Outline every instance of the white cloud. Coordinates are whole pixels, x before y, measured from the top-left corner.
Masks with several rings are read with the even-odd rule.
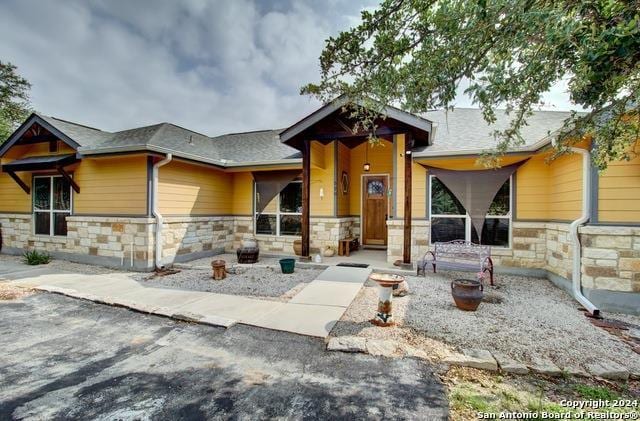
[[[211,135],[235,131],[283,127],[294,122],[320,105],[313,100],[299,95],[300,86],[319,78],[318,59],[326,38],[359,21],[359,9],[373,5],[376,0],[332,0],[326,3],[312,0],[277,0],[269,3],[246,0],[192,0],[180,1],[136,0],[65,1],[5,0],[0,7],[0,60],[13,62],[32,84],[32,102],[37,111],[109,130],[115,130],[168,121]]]

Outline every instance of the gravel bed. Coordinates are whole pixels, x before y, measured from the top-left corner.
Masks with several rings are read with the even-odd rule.
[[[210,269],[212,260],[224,260],[227,264],[227,266],[231,266],[237,264],[237,257],[235,253],[227,253],[195,260],[175,265],[178,267],[186,267],[194,269]],[[279,267],[279,260],[282,258],[288,258],[292,256],[272,257],[265,257],[261,256],[255,266],[269,266]],[[255,265],[242,265],[245,266],[253,266]]]
[[[60,271],[65,271],[77,273],[81,273],[91,275],[96,275],[114,273],[132,273],[125,270],[121,270],[94,265],[81,264],[59,259],[52,258],[52,259],[47,265],[31,266],[33,268],[44,267]],[[2,261],[23,263],[23,257],[3,254],[0,254],[0,264]]]
[[[334,336],[351,335],[396,339],[419,342],[421,336],[426,342],[422,344],[427,352],[439,354],[451,346],[458,348],[476,348],[499,351],[527,364],[533,356],[549,358],[561,367],[583,365],[597,360],[604,361],[611,359],[636,371],[640,371],[640,356],[619,338],[592,324],[579,309],[579,305],[566,293],[544,279],[503,275],[498,275],[496,281],[498,287],[485,287],[485,299],[476,312],[467,312],[457,309],[451,297],[450,282],[461,275],[452,272],[441,274],[431,274],[425,278],[419,277],[406,277],[410,288],[410,294],[401,298],[394,298],[394,317],[399,326],[392,328],[375,328],[368,322],[373,316],[377,299],[377,290],[369,284],[362,290],[332,332]],[[607,313],[603,316],[640,326],[640,317]],[[434,340],[443,344],[439,347]]]
[[[279,267],[242,266],[240,274],[228,274],[224,280],[218,281],[212,280],[212,269],[184,269],[174,274],[161,276],[149,275],[135,277],[146,286],[201,291],[236,295],[277,298],[282,301],[288,301],[292,296],[317,277],[322,270],[314,269],[302,269],[296,268],[294,274],[282,274]]]

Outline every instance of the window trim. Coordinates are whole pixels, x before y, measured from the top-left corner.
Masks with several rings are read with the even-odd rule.
[[[471,219],[467,211],[465,209],[465,215],[431,214],[433,204],[432,195],[432,182],[434,175],[429,173],[428,178],[428,206],[428,218],[430,226],[429,233],[429,245],[433,245],[431,233],[431,224],[432,218],[465,218],[465,241],[471,241]],[[486,214],[485,219],[509,219],[508,242],[508,246],[495,246],[491,245],[490,247],[500,249],[509,250],[512,248],[513,214],[514,196],[513,198],[514,188],[514,178],[513,175],[508,178],[509,184],[509,212],[505,215],[494,215]]]
[[[54,191],[53,186],[53,180],[56,178],[63,178],[62,175],[52,174],[48,174],[46,175],[33,175],[32,180],[32,210],[33,222],[32,235],[40,237],[52,237],[65,238],[69,235],[54,235],[55,230],[54,227],[55,222],[53,217],[55,213],[59,213],[68,214],[70,217],[73,213],[73,188],[69,184],[70,196],[69,210],[55,210],[54,207],[53,195]],[[34,202],[35,200],[35,180],[48,178],[50,185],[50,193],[49,197],[50,203],[50,208],[47,210],[36,210]],[[35,213],[49,213],[49,234],[36,233]]]
[[[276,212],[271,212],[265,211],[259,214],[262,215],[276,216],[276,233],[274,234],[257,233],[257,226],[258,214],[256,208],[256,193],[255,182],[254,180],[253,191],[253,223],[254,228],[253,232],[256,237],[260,236],[265,237],[274,236],[278,237],[301,238],[301,235],[281,234],[281,216],[293,215],[294,216],[302,216],[302,212],[284,212],[280,210],[280,196],[282,192],[278,193],[274,199],[276,200]],[[302,180],[293,180],[288,184],[297,183],[302,185]]]

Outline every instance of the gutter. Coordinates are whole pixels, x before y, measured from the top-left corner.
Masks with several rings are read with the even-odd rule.
[[[152,177],[153,179],[152,190],[153,196],[152,215],[156,218],[155,235],[155,267],[158,271],[163,269],[162,257],[163,239],[162,235],[163,217],[159,210],[158,201],[158,178],[159,168],[167,164],[172,161],[172,154],[168,153],[164,159],[158,162],[153,165],[153,173]]]
[[[585,149],[573,147],[568,149],[583,156],[583,168],[582,209],[582,213],[580,217],[572,222],[569,227],[569,233],[573,246],[572,290],[573,296],[591,315],[597,317],[600,313],[599,309],[583,295],[581,288],[581,245],[578,232],[580,226],[587,222],[590,217],[591,191],[591,176],[590,171],[591,161],[590,152]],[[551,144],[555,147],[557,142],[554,137]]]
[[[163,153],[169,155],[175,155],[176,157],[217,166],[221,168],[229,168],[266,165],[294,164],[303,163],[301,158],[282,159],[263,161],[246,161],[248,162],[231,161],[224,159],[213,159],[177,151],[172,149],[159,147],[150,145],[129,145],[127,146],[102,148],[98,149],[83,150],[83,148],[79,149],[83,156],[89,156],[113,153],[132,152],[154,152]]]

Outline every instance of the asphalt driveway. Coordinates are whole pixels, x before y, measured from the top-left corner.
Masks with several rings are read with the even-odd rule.
[[[271,418],[294,419],[446,419],[447,403],[443,388],[424,361],[410,359],[393,359],[325,351],[324,340],[240,325],[227,329],[185,323],[51,294],[40,293],[15,301],[0,301],[0,419],[260,419]]]

